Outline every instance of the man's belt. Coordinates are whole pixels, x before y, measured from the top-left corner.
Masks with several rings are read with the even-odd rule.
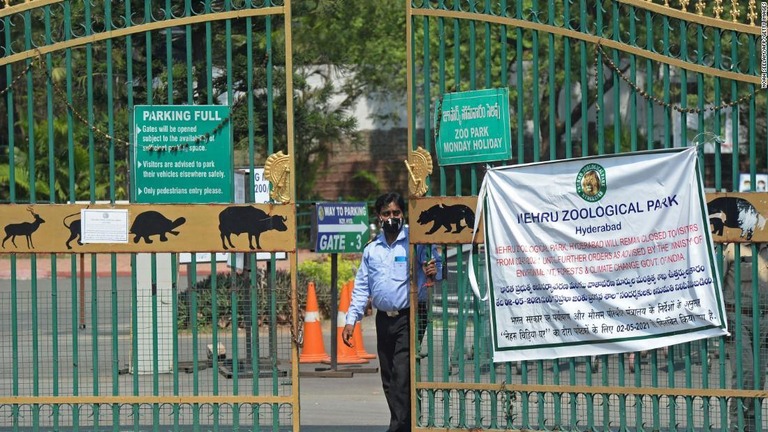
[[[386,315],[389,317],[394,318],[403,315],[408,315],[409,311],[410,308],[405,308],[395,311],[385,311]]]

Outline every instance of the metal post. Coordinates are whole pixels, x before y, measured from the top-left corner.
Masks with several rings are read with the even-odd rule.
[[[331,305],[332,309],[331,314],[331,331],[332,335],[331,340],[331,371],[337,371],[337,338],[334,333],[337,332],[338,320],[338,253],[331,253],[331,287],[330,291],[331,297]]]
[[[85,298],[84,275],[84,254],[80,254],[79,271],[79,278],[80,304],[79,317],[80,323],[79,327],[81,330],[86,328],[85,319]]]

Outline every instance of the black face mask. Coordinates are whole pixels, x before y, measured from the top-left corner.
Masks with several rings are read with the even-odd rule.
[[[394,234],[399,232],[402,226],[402,218],[392,218],[390,217],[383,222],[382,225],[384,232],[390,234]]]

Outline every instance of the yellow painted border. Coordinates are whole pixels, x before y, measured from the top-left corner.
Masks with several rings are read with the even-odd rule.
[[[440,10],[409,9],[409,13],[415,16],[424,16],[455,19],[480,22],[484,22],[546,32],[578,40],[589,42],[635,55],[661,63],[685,69],[689,71],[736,81],[760,85],[760,78],[756,76],[721,70],[673,58],[630,45],[593,35],[540,23],[535,23],[513,18],[467,12]],[[410,52],[408,57],[410,73]],[[410,22],[410,14],[406,22]],[[754,30],[749,32],[754,34]]]
[[[614,0],[620,3],[626,4],[640,9],[644,9],[659,14],[689,22],[692,22],[724,30],[729,30],[756,35],[760,36],[761,30],[759,26],[752,25],[724,20],[675,9],[670,7],[658,4],[652,3],[646,0]]]
[[[406,18],[406,97],[407,141],[407,154],[414,150],[413,141],[413,131],[415,119],[413,115],[412,96],[414,78],[412,68],[415,66],[412,58],[412,33],[413,29],[412,22],[414,11],[411,0],[405,0]],[[417,352],[416,347],[416,326],[410,326],[409,343],[409,352],[413,354]],[[410,394],[410,411],[416,414],[418,400],[416,390],[416,386],[411,385]],[[417,383],[416,374],[416,355],[409,355],[410,366],[409,371],[411,383]],[[416,304],[418,300],[418,288],[415,280],[411,277],[410,291],[409,295],[411,304]],[[417,416],[411,415],[411,430],[415,429],[417,425]],[[415,323],[415,308],[411,308],[409,314],[409,320]],[[415,262],[414,254],[411,254],[411,260],[410,264],[412,269]]]
[[[289,187],[290,201],[294,210],[294,222],[296,222],[296,166],[294,132],[293,77],[292,46],[292,17],[291,0],[286,0],[285,11],[285,69],[286,89],[285,93],[286,103],[286,141],[287,151],[290,158]],[[298,317],[299,317],[297,289],[298,285],[298,262],[296,252],[288,254],[290,266],[291,300],[291,328],[298,332],[299,326]],[[301,409],[299,396],[299,368],[294,366],[291,370],[291,394],[290,401],[292,409],[292,423],[294,432],[299,432],[301,427]],[[292,329],[291,362],[295,366],[299,365],[299,346]],[[297,238],[294,234],[292,247],[295,251]]]
[[[286,1],[286,7],[271,7],[260,9],[247,9],[234,11],[218,12],[200,15],[153,22],[100,33],[43,46],[35,50],[29,50],[7,56],[0,59],[0,66],[2,66],[46,54],[111,39],[157,30],[200,23],[250,17],[276,15],[283,15],[286,8],[290,8],[290,2]]]
[[[59,3],[62,3],[66,0],[28,0],[24,2],[24,3],[6,7],[6,8],[0,10],[0,18],[33,9]]]
[[[768,390],[747,390],[704,388],[674,388],[652,387],[616,386],[557,385],[533,384],[508,384],[441,382],[416,382],[416,388],[424,390],[457,390],[480,391],[493,391],[497,392],[506,391],[549,393],[603,394],[607,395],[614,394],[625,395],[685,397],[731,397],[754,398],[768,398]]]
[[[115,404],[235,404],[284,404],[295,403],[295,397],[283,396],[223,395],[216,396],[212,395],[184,396],[153,396],[149,395],[129,396],[120,396],[100,395],[98,396],[10,396],[0,397],[0,405],[37,405],[76,404],[80,405],[87,404],[92,405]]]

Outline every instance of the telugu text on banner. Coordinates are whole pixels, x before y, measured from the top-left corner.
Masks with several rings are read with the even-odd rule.
[[[495,362],[542,359],[638,351],[727,334],[720,284],[714,259],[714,250],[705,213],[706,208],[695,148],[643,152],[500,168],[487,171],[479,196],[477,214],[484,213],[489,300]],[[480,295],[473,274],[469,275],[475,292]]]

